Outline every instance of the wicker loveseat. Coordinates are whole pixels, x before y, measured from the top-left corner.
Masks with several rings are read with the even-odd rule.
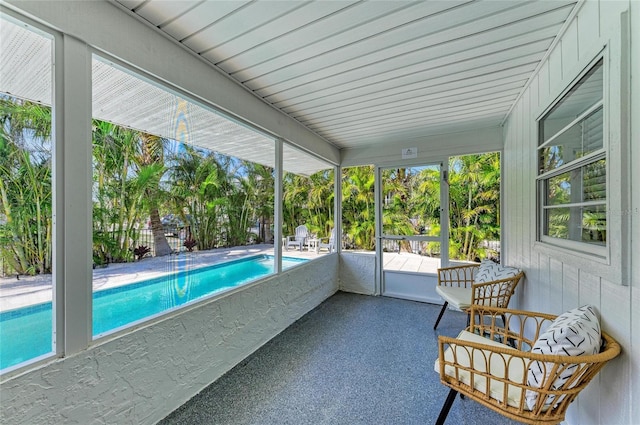
[[[531,424],[556,424],[562,422],[569,405],[608,361],[620,354],[620,345],[599,327],[599,322],[592,326],[579,315],[587,316],[583,307],[576,314],[573,310],[560,316],[486,306],[473,305],[471,309],[470,326],[456,338],[439,336],[439,355],[434,368],[440,375],[441,382],[451,388],[436,424],[443,424],[457,394],[468,397],[509,418]],[[568,351],[560,345],[555,352],[568,354],[543,354],[554,338],[560,340],[567,329],[576,331]],[[590,339],[593,343],[592,352],[587,349],[580,355],[573,355],[575,347],[586,346]],[[588,327],[598,332],[598,339],[581,334]],[[579,319],[568,324],[562,321],[569,312]],[[550,333],[557,333],[559,337],[554,336],[546,340]]]

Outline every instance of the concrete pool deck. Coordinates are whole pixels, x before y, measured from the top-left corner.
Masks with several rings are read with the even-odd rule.
[[[217,249],[191,253],[183,252],[163,257],[148,257],[132,263],[112,263],[104,268],[94,268],[93,273],[93,290],[96,291],[124,285],[191,268],[202,267],[245,257],[262,254],[273,255],[273,245],[264,244],[241,247]],[[52,301],[52,275],[39,275],[37,276],[15,276],[0,278],[0,312],[11,310],[22,307]],[[326,250],[319,253],[306,251],[283,251],[285,256],[312,259],[326,254]]]
[[[215,249],[190,253],[182,252],[164,257],[148,257],[134,263],[113,263],[104,268],[97,268],[93,270],[93,290],[96,291],[133,283],[176,272],[190,268],[198,268],[245,257],[264,254],[273,255],[273,245],[262,244],[240,247]],[[39,275],[37,276],[13,276],[0,278],[0,312],[51,301],[52,297],[52,275]],[[435,273],[439,265],[439,259],[426,257],[405,252],[399,253],[390,253],[384,252],[384,260],[385,270],[392,270],[425,273]],[[283,256],[298,258],[313,259],[329,254],[325,251],[318,252],[305,249],[303,251],[293,250],[283,250]]]

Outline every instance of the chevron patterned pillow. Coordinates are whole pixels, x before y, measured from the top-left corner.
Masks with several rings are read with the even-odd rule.
[[[474,280],[475,283],[484,283],[504,279],[515,276],[521,271],[517,269],[518,268],[503,266],[485,258],[481,263],[475,275]]]
[[[599,321],[594,306],[586,305],[561,314],[551,324],[539,337],[530,352],[549,355],[562,355],[573,356],[597,354],[601,347],[601,331]],[[541,388],[550,375],[553,364],[539,361],[535,361],[530,364],[527,377],[527,384],[531,387]],[[555,390],[560,388],[572,377],[575,368],[567,368],[556,378],[551,388]],[[527,390],[525,396],[528,408],[533,410],[538,398],[538,391]],[[554,402],[554,396],[549,396],[545,402],[546,408]],[[577,384],[578,380],[574,380],[567,388],[572,388]],[[562,398],[559,398],[556,403],[560,402]]]

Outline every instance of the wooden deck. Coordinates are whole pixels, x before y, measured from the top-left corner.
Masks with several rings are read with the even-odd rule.
[[[399,253],[393,253],[383,252],[383,264],[385,270],[403,271],[407,272],[426,273],[430,273],[435,274],[441,263],[440,258],[423,256],[416,254],[403,252]]]

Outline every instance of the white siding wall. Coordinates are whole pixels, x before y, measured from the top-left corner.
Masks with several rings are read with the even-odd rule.
[[[0,421],[3,425],[16,424],[153,424],[166,416],[332,294],[337,290],[338,255],[329,255],[295,268],[217,300],[197,306],[74,355],[32,370],[3,383],[0,392]]]
[[[621,11],[630,11],[632,41],[635,51],[630,57],[633,77],[640,75],[639,49],[640,41],[640,2],[588,0],[567,27],[565,32],[513,110],[504,128],[505,145],[503,158],[504,206],[503,241],[505,245],[505,263],[523,268],[526,272],[526,280],[517,292],[515,307],[558,314],[568,309],[589,303],[595,305],[600,311],[603,328],[621,343],[624,352],[603,370],[570,408],[566,418],[568,424],[640,424],[640,334],[640,315],[637,311],[640,300],[640,262],[637,258],[640,251],[640,199],[637,189],[622,217],[630,217],[631,251],[629,256],[631,274],[625,283],[609,281],[611,274],[603,267],[601,272],[579,258],[558,257],[536,244],[535,222],[536,218],[535,190],[537,133],[535,120],[542,112],[595,56],[603,45],[607,45],[611,74],[604,91],[609,91],[611,123],[619,122],[620,101],[626,95],[620,91],[621,39]],[[612,151],[618,149],[616,138],[621,141],[622,150],[631,151],[616,163],[615,154],[609,157],[611,167],[622,167],[628,158],[633,165],[629,185],[611,184],[608,197],[616,202],[628,198],[633,186],[640,187],[640,172],[636,166],[640,161],[640,118],[640,82],[632,79],[631,96],[631,136],[626,138],[618,123],[609,130]],[[609,233],[609,238],[622,238],[619,234]]]

